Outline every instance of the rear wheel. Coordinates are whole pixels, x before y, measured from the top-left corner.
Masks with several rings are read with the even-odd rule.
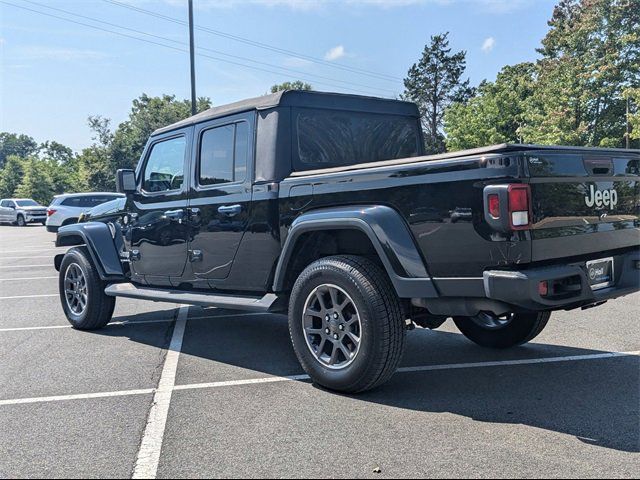
[[[511,313],[501,316],[488,312],[481,312],[477,315],[472,317],[453,317],[455,324],[464,336],[478,345],[489,348],[504,349],[524,344],[532,340],[541,333],[547,324],[550,317],[550,312]]]
[[[384,271],[374,263],[366,258],[354,256],[334,256],[321,259],[308,266],[299,276],[292,290],[289,312],[289,328],[295,352],[302,366],[315,383],[330,389],[343,392],[354,393],[372,389],[388,380],[397,368],[402,355],[405,337],[405,325],[399,301]]]
[[[62,306],[68,320],[74,328],[82,330],[92,330],[101,328],[107,325],[111,319],[115,305],[115,298],[107,296],[104,292],[105,284],[100,278],[94,266],[86,248],[72,248],[65,255],[60,266],[59,289]]]

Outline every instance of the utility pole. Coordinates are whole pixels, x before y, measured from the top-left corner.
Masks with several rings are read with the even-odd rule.
[[[196,102],[195,68],[194,51],[194,33],[193,10],[193,0],[188,0],[189,24],[190,48],[190,67],[191,89],[191,112],[193,116],[197,113]]]

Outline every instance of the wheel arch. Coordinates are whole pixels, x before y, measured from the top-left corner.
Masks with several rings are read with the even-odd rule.
[[[300,259],[298,254],[304,251],[303,258],[314,260],[323,256],[322,250],[310,252],[303,247],[315,238],[316,244],[319,238],[333,238],[339,246],[342,232],[354,232],[363,241],[352,242],[365,252],[374,255],[388,275],[399,298],[430,297],[438,295],[411,233],[399,212],[387,206],[375,205],[335,207],[310,211],[296,218],[289,229],[274,275],[273,292],[284,292],[291,286],[292,277],[299,268]],[[338,249],[327,254],[363,254],[360,252],[346,251]],[[368,245],[363,244],[366,238]]]
[[[79,224],[71,224],[60,228],[57,233],[56,242],[56,247],[82,246],[86,247],[97,270],[102,280],[119,280],[125,278],[124,272],[122,266],[112,233],[107,224],[96,222],[88,222]],[[54,265],[58,271],[64,255],[56,255],[54,261]]]
[[[79,218],[77,217],[71,217],[66,219],[62,222],[61,226],[65,226],[78,223]]]

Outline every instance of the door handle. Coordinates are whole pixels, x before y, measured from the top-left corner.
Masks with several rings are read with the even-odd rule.
[[[242,209],[242,205],[236,204],[238,205],[229,205],[221,206],[218,208],[218,212],[225,215],[232,217],[240,213]]]
[[[182,223],[183,220],[185,216],[185,213],[183,209],[176,209],[178,210],[174,210],[166,211],[164,212],[164,216],[169,219],[177,221],[178,223]]]

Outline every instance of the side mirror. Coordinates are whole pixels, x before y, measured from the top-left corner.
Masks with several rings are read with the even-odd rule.
[[[127,194],[136,192],[136,181],[135,174],[134,170],[128,169],[118,169],[117,172],[116,184],[118,193],[122,193]]]

